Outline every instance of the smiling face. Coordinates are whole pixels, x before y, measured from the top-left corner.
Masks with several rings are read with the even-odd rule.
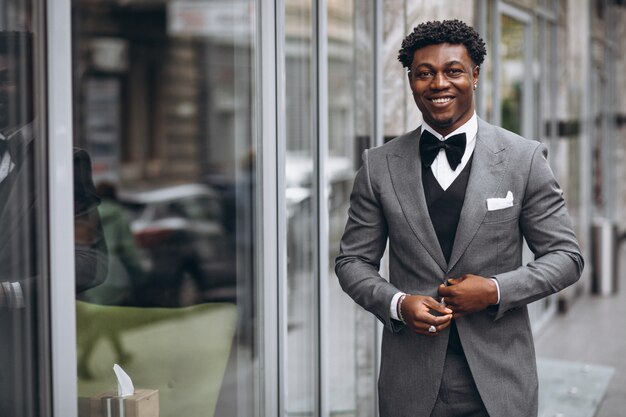
[[[464,45],[443,43],[431,45],[418,49],[414,53],[410,71],[408,75],[409,82],[416,105],[422,113],[425,122],[442,135],[446,136],[467,122],[472,116],[474,112],[474,102],[473,97],[474,85],[478,81],[479,67],[473,63]]]

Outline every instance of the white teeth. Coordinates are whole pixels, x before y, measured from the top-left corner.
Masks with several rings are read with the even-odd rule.
[[[446,103],[450,101],[452,99],[450,98],[434,98],[436,99],[431,99],[432,102],[437,103]]]

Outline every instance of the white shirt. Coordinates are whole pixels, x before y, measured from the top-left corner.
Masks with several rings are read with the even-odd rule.
[[[478,128],[478,122],[476,112],[465,124],[444,137],[425,122],[422,125],[422,130],[427,130],[437,138],[442,141],[454,135],[462,133],[466,133],[466,147],[460,163],[454,171],[450,166],[444,149],[440,150],[431,167],[432,173],[437,180],[441,187],[445,190],[449,187],[463,170],[471,157],[475,147]],[[399,292],[394,295],[391,302],[390,309],[391,317],[396,320],[400,320],[397,313],[397,306],[399,298],[405,293]],[[500,301],[500,290],[496,279],[491,278],[496,285],[498,293],[498,304]]]
[[[423,122],[422,129],[428,131],[441,141],[443,141],[452,136],[462,133],[466,133],[466,148],[460,163],[455,170],[452,170],[447,159],[444,148],[440,150],[431,167],[432,173],[439,183],[442,189],[446,190],[464,169],[472,155],[476,142],[476,137],[478,129],[478,125],[476,113],[463,125],[445,137],[438,133],[431,127],[427,123]]]

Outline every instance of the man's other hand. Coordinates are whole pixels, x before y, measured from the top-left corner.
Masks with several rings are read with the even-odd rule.
[[[444,298],[445,305],[453,310],[455,319],[475,312],[481,311],[492,305],[497,303],[498,296],[496,284],[491,279],[476,275],[467,274],[462,277],[448,280],[448,286],[442,284],[438,289],[439,296]]]

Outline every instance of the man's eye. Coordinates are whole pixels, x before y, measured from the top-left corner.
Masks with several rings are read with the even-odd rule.
[[[433,73],[429,71],[421,71],[417,73],[417,77],[422,78],[427,78],[432,77]]]
[[[455,68],[453,68],[448,70],[447,69],[447,74],[451,76],[460,76],[462,73],[463,75],[463,70]]]

